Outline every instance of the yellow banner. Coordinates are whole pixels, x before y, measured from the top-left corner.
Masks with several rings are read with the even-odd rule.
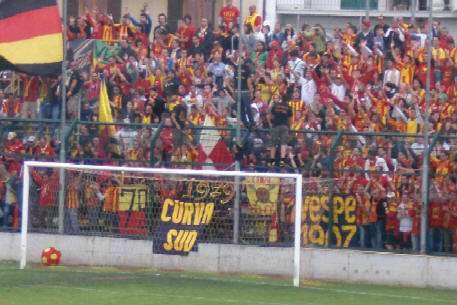
[[[279,178],[257,177],[248,177],[246,180],[247,195],[249,200],[249,205],[253,214],[266,216],[270,216],[274,214],[277,209],[277,205],[279,189]]]
[[[146,205],[148,191],[146,186],[142,185],[131,185],[127,186],[121,186],[119,193],[119,211],[138,211],[144,209]]]
[[[302,243],[305,245],[313,245],[324,246],[328,244],[330,206],[329,204],[329,195],[308,195],[303,199],[302,216]],[[334,237],[335,246],[345,248],[349,247],[357,231],[357,220],[356,213],[357,203],[354,197],[350,195],[336,194],[333,197],[333,208],[332,233]]]

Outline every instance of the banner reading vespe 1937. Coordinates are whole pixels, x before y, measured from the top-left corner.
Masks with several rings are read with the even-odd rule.
[[[329,206],[329,195],[308,195],[304,198],[302,210],[302,241],[303,245],[312,245],[323,246],[328,244]],[[337,194],[333,196],[333,222],[332,229],[334,246],[346,248],[350,246],[351,242],[357,231],[356,202],[355,198],[351,195],[343,195]]]

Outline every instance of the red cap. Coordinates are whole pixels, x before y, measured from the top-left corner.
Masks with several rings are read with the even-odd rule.
[[[272,48],[273,47],[277,47],[279,44],[279,42],[275,40],[271,43]]]
[[[368,20],[363,20],[362,23],[363,24],[368,27],[372,26],[371,25],[371,22]]]

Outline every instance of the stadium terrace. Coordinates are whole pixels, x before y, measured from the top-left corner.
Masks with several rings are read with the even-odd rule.
[[[294,188],[286,181],[268,177],[273,172],[301,174],[305,182],[303,218],[307,245],[419,253],[422,241],[426,241],[428,253],[457,254],[457,51],[454,38],[437,20],[430,23],[398,17],[388,22],[380,17],[375,23],[364,19],[359,26],[345,22],[333,28],[320,24],[307,24],[305,18],[300,26],[265,23],[255,6],[249,6],[249,16],[243,20],[237,7],[227,1],[214,21],[186,15],[174,25],[169,24],[166,15],[151,16],[147,7],[139,11],[128,11],[118,19],[96,7],[84,8],[79,16],[69,16],[65,36],[68,42],[66,84],[62,86],[62,74],[55,67],[62,55],[58,52],[29,54],[2,51],[11,46],[27,46],[30,36],[13,32],[0,42],[0,156],[0,229],[6,231],[19,231],[21,218],[23,160],[64,161],[78,164],[255,171],[265,173],[265,178],[239,185],[241,240],[248,244],[289,245],[293,242]],[[59,175],[57,169],[36,169],[31,176],[31,230],[37,232],[56,232],[60,229],[78,235],[101,234],[151,239],[159,222],[207,225],[199,229],[199,240],[224,242],[232,240],[233,210],[237,189],[234,181],[221,177],[211,179],[187,180],[68,170],[65,177],[64,223],[59,225]],[[40,8],[26,7],[0,20],[1,24],[20,15],[43,19]],[[37,34],[40,39],[55,39],[55,26]],[[429,186],[424,197],[423,184]],[[426,130],[429,142],[423,143]]]

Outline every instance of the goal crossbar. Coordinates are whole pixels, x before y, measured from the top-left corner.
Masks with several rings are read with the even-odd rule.
[[[187,176],[234,177],[264,177],[289,179],[291,178],[295,180],[295,220],[301,219],[302,201],[302,186],[303,180],[302,175],[298,174],[276,173],[266,173],[233,171],[204,170],[186,169],[155,168],[135,167],[105,166],[95,165],[83,165],[68,163],[51,162],[29,161],[24,161],[23,189],[23,198],[20,252],[20,269],[24,269],[26,265],[27,242],[28,220],[29,198],[30,174],[29,169],[34,167],[58,169],[113,171],[158,174],[171,174]],[[295,221],[294,232],[294,256],[293,285],[298,288],[299,285],[300,255],[301,233],[301,221]]]

